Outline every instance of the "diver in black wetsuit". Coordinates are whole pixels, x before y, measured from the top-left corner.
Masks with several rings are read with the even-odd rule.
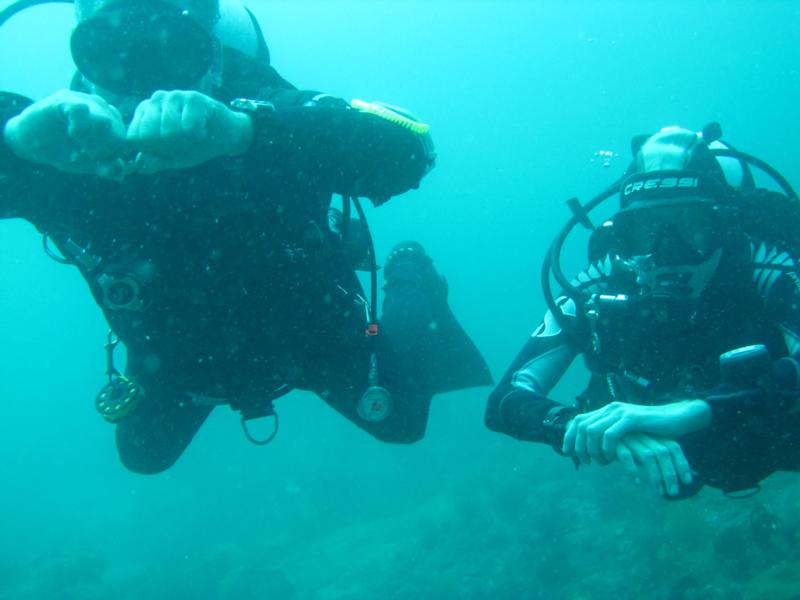
[[[8,93],[0,95],[0,218],[24,218],[41,230],[51,254],[78,267],[116,336],[127,348],[128,362],[124,376],[112,365],[115,339],[109,338],[109,383],[97,398],[98,411],[115,424],[122,463],[134,471],[151,474],[168,468],[181,454],[215,405],[227,404],[242,412],[243,419],[274,414],[272,400],[292,389],[312,390],[348,419],[383,441],[409,443],[423,437],[431,398],[437,392],[490,383],[485,363],[448,308],[446,286],[421,246],[410,241],[396,246],[385,263],[386,293],[380,325],[357,280],[348,232],[364,221],[338,216],[334,227],[329,218],[332,193],[369,198],[376,206],[416,186],[434,163],[426,126],[398,109],[294,89],[265,61],[263,39],[254,57],[220,40],[219,6],[212,0],[77,0],[78,24],[70,40],[78,72],[71,88],[36,102]],[[222,1],[228,13],[233,0]]]
[[[621,462],[633,473],[642,471],[667,498],[691,495],[704,483],[732,493],[756,488],[763,478],[778,470],[800,470],[800,414],[797,410],[800,342],[800,278],[796,261],[800,204],[788,183],[767,165],[718,142],[721,130],[714,124],[701,133],[671,127],[636,143],[636,158],[624,179],[583,208],[573,203],[575,215],[554,244],[542,277],[550,310],[489,398],[486,414],[487,427],[523,440],[546,442],[581,464]],[[571,281],[564,278],[557,261],[561,246],[577,222],[591,227],[587,212],[618,193],[621,210],[594,231],[590,240],[590,267]],[[549,399],[549,393],[578,353],[583,355],[592,378],[574,406]],[[764,169],[782,185],[786,195],[756,188],[749,164]],[[550,268],[566,291],[557,301],[549,293]]]

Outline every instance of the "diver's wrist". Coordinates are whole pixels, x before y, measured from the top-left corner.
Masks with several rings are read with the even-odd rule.
[[[692,433],[706,428],[710,426],[712,422],[712,412],[710,404],[704,400],[698,399],[684,400],[684,409],[686,417],[685,424],[686,434]]]
[[[233,140],[231,148],[229,152],[229,156],[238,156],[245,153],[249,149],[253,142],[254,134],[254,126],[252,117],[247,113],[236,111],[231,111],[235,124],[234,129],[237,133]]]

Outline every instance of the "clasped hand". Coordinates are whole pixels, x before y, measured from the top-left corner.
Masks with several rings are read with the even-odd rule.
[[[49,165],[69,173],[90,174],[119,181],[132,172],[153,173],[164,170],[192,167],[216,157],[237,155],[245,151],[252,141],[252,121],[247,115],[233,111],[213,98],[194,91],[158,91],[138,105],[130,124],[126,128],[119,110],[100,96],[70,91],[60,91],[31,105],[7,123],[4,132],[6,142],[17,155],[29,161]]]
[[[675,496],[679,490],[678,481],[688,484],[692,481],[691,469],[677,440],[687,434],[705,427],[710,423],[710,410],[705,402],[698,400],[686,400],[662,405],[651,406],[614,402],[596,410],[576,416],[568,425],[564,438],[562,450],[565,454],[573,456],[583,464],[589,465],[594,461],[602,466],[618,459],[632,475],[641,472],[653,485],[657,492]]]

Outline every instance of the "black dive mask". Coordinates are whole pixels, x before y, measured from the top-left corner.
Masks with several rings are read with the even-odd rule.
[[[631,209],[618,213],[613,220],[614,243],[616,252],[623,258],[648,255],[657,267],[685,265],[695,266],[705,262],[714,251],[722,246],[723,236],[721,217],[716,206],[706,199],[694,199],[693,201]]]
[[[216,40],[195,18],[189,11],[173,4],[156,0],[135,0],[135,2],[116,2],[101,9],[77,26],[71,37],[71,50],[73,59],[79,70],[89,81],[116,94],[148,97],[157,90],[189,89],[200,81],[212,66]]]
[[[691,201],[683,198],[681,202],[639,207],[621,211],[615,216],[613,222],[615,249],[622,267],[635,275],[637,286],[642,294],[686,300],[697,300],[715,273],[721,257],[723,241],[723,226],[717,206],[707,199],[697,198]]]

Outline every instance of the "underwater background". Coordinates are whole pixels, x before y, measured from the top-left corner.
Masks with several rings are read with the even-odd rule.
[[[296,392],[278,401],[282,431],[266,449],[251,445],[243,437],[236,413],[218,408],[178,463],[164,475],[140,476],[127,472],[117,460],[112,429],[94,412],[93,399],[103,379],[106,326],[77,271],[46,258],[37,232],[25,222],[3,221],[0,230],[0,599],[408,599],[558,598],[749,599],[800,599],[800,475],[782,473],[769,478],[758,496],[736,502],[709,488],[687,502],[666,502],[627,479],[619,467],[576,469],[544,445],[525,444],[487,431],[482,422],[488,388],[437,396],[433,403],[427,437],[413,446],[390,446],[374,440],[309,394]],[[368,212],[380,258],[400,239],[419,239],[449,280],[451,305],[499,378],[545,311],[537,281],[542,255],[568,215],[564,200],[572,195],[587,200],[619,176],[630,160],[629,138],[675,124],[694,129],[719,120],[730,143],[771,163],[798,186],[800,3],[793,1],[690,1],[245,0],[262,24],[276,69],[297,87],[405,106],[430,123],[440,160],[420,188]],[[68,52],[71,6],[31,8],[0,29],[0,89],[40,98],[67,84],[73,69]],[[554,394],[569,403],[586,379],[578,364]],[[578,241],[569,248],[568,266],[578,268],[584,255]]]

